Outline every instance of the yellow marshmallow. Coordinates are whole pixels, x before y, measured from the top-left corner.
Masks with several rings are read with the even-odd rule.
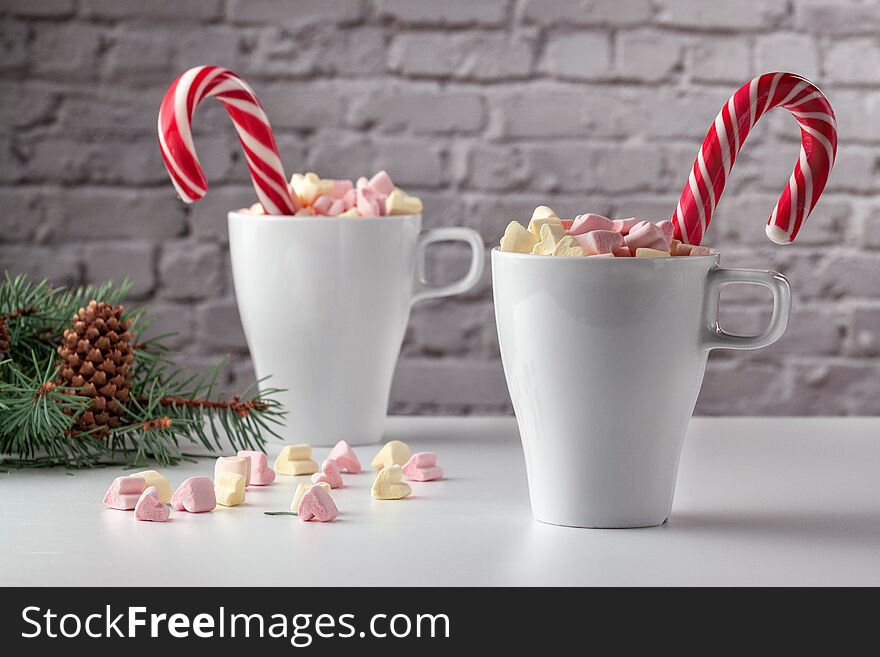
[[[564,235],[564,229],[559,218],[553,216],[549,217],[544,217],[532,218],[528,227],[528,231],[540,238],[541,236],[541,228],[546,225],[552,226],[554,231],[561,231]]]
[[[585,256],[586,252],[577,242],[572,236],[565,236],[558,242],[552,255],[557,256]]]
[[[151,486],[157,487],[159,496],[160,503],[169,503],[173,495],[173,491],[170,484],[165,477],[155,470],[149,470],[127,475],[133,477],[139,477],[144,479],[146,483],[145,489]]]
[[[553,255],[557,245],[565,236],[565,231],[561,224],[554,224],[548,223],[541,226],[540,233],[541,240],[533,247],[532,253],[538,255]]]
[[[329,493],[331,489],[330,485],[325,482],[320,482],[316,484],[310,482],[308,483],[302,483],[297,486],[290,508],[290,511],[295,514],[298,514],[298,508],[302,498],[308,490],[310,490],[313,486],[318,485],[325,489]]]
[[[500,244],[500,250],[505,252],[526,253],[531,253],[539,238],[534,234],[528,231],[518,221],[511,221],[508,225],[502,238]]]
[[[323,194],[331,192],[333,188],[333,181],[322,179],[312,171],[305,174],[293,174],[290,183],[295,194],[306,204],[312,204],[317,198]]]
[[[222,471],[215,480],[215,494],[217,503],[224,506],[230,507],[239,505],[244,503],[246,495],[246,480],[241,474],[227,471]]]
[[[372,486],[371,491],[372,497],[376,499],[387,500],[393,500],[405,498],[411,494],[411,487],[402,481],[402,469],[400,465],[393,465],[380,470]]]
[[[294,476],[312,474],[318,471],[319,468],[317,463],[311,459],[312,450],[310,445],[306,444],[286,445],[279,454],[274,463],[274,470],[279,474]]]
[[[385,202],[387,215],[408,215],[419,214],[423,209],[423,205],[421,199],[415,196],[408,194],[399,188],[395,188],[388,195]]]
[[[353,207],[340,214],[336,216],[343,217],[358,217],[360,216],[357,211],[358,210],[354,207]]]
[[[393,440],[386,443],[380,450],[373,459],[370,466],[378,470],[395,465],[403,466],[410,460],[410,449],[403,441]]]
[[[664,251],[648,248],[637,248],[635,252],[635,257],[640,258],[663,258],[670,257],[670,253],[668,251]]]
[[[553,217],[558,218],[558,216],[555,211],[548,207],[549,206],[537,206],[533,212],[532,219],[541,219]]]

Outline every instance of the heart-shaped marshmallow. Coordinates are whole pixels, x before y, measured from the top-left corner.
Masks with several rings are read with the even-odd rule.
[[[387,215],[410,215],[419,214],[423,209],[422,201],[418,197],[410,195],[398,188],[396,188],[388,194],[385,200],[385,207]]]
[[[624,238],[625,244],[633,251],[640,248],[648,248],[658,250],[668,250],[669,246],[669,241],[666,237],[664,230],[652,222],[642,221],[632,227],[629,232]]]
[[[624,246],[624,237],[617,232],[605,230],[595,230],[588,232],[579,234],[574,237],[578,244],[583,248],[587,255],[593,255],[611,253]]]
[[[333,447],[328,456],[329,459],[335,460],[341,471],[345,471],[351,474],[356,474],[360,472],[362,468],[358,458],[356,454],[352,448],[345,440],[341,440]]]
[[[222,471],[214,482],[216,500],[217,504],[228,507],[240,505],[245,502],[246,494],[246,480],[241,474],[227,471]]]
[[[420,452],[414,454],[402,469],[404,476],[409,480],[422,482],[427,481],[438,480],[443,477],[443,470],[436,463],[436,455],[432,452]]]
[[[527,230],[517,221],[510,221],[500,242],[500,250],[504,252],[524,253],[527,254],[531,253],[539,239],[537,235]]]
[[[160,494],[158,488],[154,486],[148,486],[140,496],[134,509],[136,519],[144,521],[163,522],[169,520],[170,514],[170,508],[160,501]]]
[[[312,475],[311,479],[312,483],[317,484],[325,481],[332,488],[343,488],[343,480],[337,462],[331,459],[326,459],[322,464],[321,471]]]
[[[625,219],[618,219],[612,220],[612,230],[625,235],[629,233],[632,227],[642,222],[642,220],[635,218],[629,218]]]
[[[564,236],[557,244],[552,255],[557,256],[583,256],[587,255],[586,251],[576,242],[576,238],[569,236]]]
[[[338,514],[338,510],[330,494],[321,485],[313,485],[302,497],[297,510],[297,514],[302,521],[309,521],[313,519],[319,522],[330,522],[337,518]]]
[[[286,445],[279,454],[274,463],[274,469],[277,474],[296,476],[301,475],[309,475],[318,471],[318,466],[316,462],[311,459],[312,450],[310,445],[306,444]]]
[[[403,441],[393,440],[386,443],[380,450],[373,459],[371,463],[371,467],[378,470],[394,465],[403,465],[410,459],[410,449]]]
[[[250,483],[249,479],[250,473],[250,459],[240,456],[233,457],[220,457],[215,461],[214,478],[216,482],[221,472],[230,472],[242,475],[245,479],[246,485]]]
[[[393,465],[380,470],[371,488],[371,493],[373,498],[383,500],[395,500],[405,498],[411,494],[411,487],[402,481],[402,476],[403,472],[400,465]]]
[[[268,465],[267,457],[265,453],[259,451],[241,450],[236,454],[240,457],[248,459],[249,463],[249,476],[248,485],[265,486],[271,484],[275,478],[275,473]]]
[[[196,513],[211,512],[217,505],[214,485],[210,478],[203,476],[197,476],[186,479],[177,489],[171,499],[171,504],[175,510]]]
[[[139,498],[146,488],[146,481],[143,477],[124,476],[115,478],[105,494],[103,501],[104,505],[114,509],[123,510],[131,510],[135,508]]]
[[[314,486],[317,485],[323,488],[329,493],[331,489],[330,485],[324,481],[317,484],[307,483],[302,483],[298,484],[292,501],[290,507],[290,511],[295,514],[298,514],[298,508],[303,496]]]
[[[168,503],[173,495],[173,490],[170,484],[165,477],[155,470],[149,470],[135,473],[128,476],[143,478],[146,482],[145,487],[155,486],[158,490],[159,498],[162,503]]]
[[[576,217],[567,233],[573,236],[582,234],[597,230],[608,231],[614,231],[614,222],[606,217],[597,214],[587,213]]]

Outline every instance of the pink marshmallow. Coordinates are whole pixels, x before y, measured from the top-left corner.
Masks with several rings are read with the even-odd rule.
[[[356,184],[356,189],[359,190],[369,187],[369,181],[366,177],[362,176],[357,179]]]
[[[711,249],[708,247],[691,245],[689,256],[703,256],[711,254]]]
[[[312,207],[316,214],[321,215],[326,215],[330,214],[329,211],[334,201],[334,199],[326,195],[321,195],[312,202]]]
[[[111,485],[105,494],[103,501],[104,505],[114,509],[123,510],[130,510],[135,509],[138,501],[146,486],[145,480],[140,477],[133,477],[124,476],[115,478]]]
[[[333,202],[327,212],[328,216],[337,216],[343,213],[346,209],[344,199],[338,198],[333,200]]]
[[[243,457],[249,459],[249,476],[248,485],[265,486],[271,484],[275,479],[275,472],[268,466],[268,462],[266,454],[259,451],[242,450],[237,453],[238,457]]]
[[[668,247],[674,237],[674,230],[675,232],[674,224],[669,220],[665,220],[656,223],[656,225],[662,231]]]
[[[163,522],[169,520],[170,514],[170,508],[161,503],[158,490],[154,485],[146,488],[140,496],[134,509],[135,515],[135,519],[144,521]]]
[[[177,489],[171,499],[171,504],[175,510],[196,513],[211,512],[216,506],[216,496],[213,482],[209,477],[197,476],[186,479]]]
[[[597,214],[587,213],[576,217],[567,232],[570,235],[575,236],[596,230],[607,231],[611,231],[615,230],[613,226],[614,222],[606,217]]]
[[[327,459],[323,461],[320,472],[314,473],[310,480],[315,484],[322,482],[327,483],[332,489],[343,488],[343,480],[337,462],[331,459]]]
[[[613,253],[614,250],[624,246],[624,238],[618,233],[606,230],[594,230],[586,233],[575,235],[574,238],[582,248],[586,251],[587,255],[594,255],[608,253]]]
[[[338,510],[330,494],[320,486],[315,485],[305,493],[300,501],[297,511],[298,517],[305,522],[315,519],[319,522],[328,522],[332,521],[338,517]]]
[[[626,246],[613,250],[612,253],[614,257],[633,257],[633,253],[631,249]]]
[[[669,243],[666,239],[662,229],[652,222],[642,221],[632,227],[624,239],[626,245],[633,251],[639,248],[648,248],[660,250],[669,250]]]
[[[629,218],[627,219],[616,219],[612,221],[613,225],[613,230],[624,235],[628,234],[632,227],[641,222],[641,220],[636,218]]]
[[[365,217],[373,217],[380,216],[380,211],[378,201],[373,193],[367,188],[357,189],[357,197],[356,206],[359,215]]]
[[[342,199],[346,194],[354,189],[352,181],[348,180],[332,180],[333,186],[328,195],[336,199]]]
[[[381,170],[374,175],[369,181],[369,186],[378,193],[386,196],[392,192],[395,188],[395,186],[387,172],[385,170]]]
[[[349,189],[345,194],[342,199],[344,204],[344,212],[356,206],[357,192],[355,189]]]
[[[403,473],[406,478],[412,481],[429,481],[442,479],[443,475],[443,470],[436,466],[436,455],[431,452],[420,452],[412,455],[409,460],[403,467]]]
[[[340,470],[344,470],[351,474],[358,474],[361,470],[361,465],[357,456],[349,444],[346,441],[342,440],[336,444],[328,455],[328,459],[334,460],[337,464]]]

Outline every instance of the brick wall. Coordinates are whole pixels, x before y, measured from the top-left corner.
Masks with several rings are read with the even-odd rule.
[[[821,203],[794,247],[778,248],[766,241],[762,226],[796,159],[798,132],[786,112],[771,112],[753,132],[713,223],[709,243],[723,249],[725,265],[777,268],[791,277],[795,297],[794,318],[787,334],[774,348],[750,353],[714,353],[697,411],[710,414],[877,414],[880,406],[880,2],[816,0],[714,2],[699,0],[373,0],[4,0],[0,5],[0,150],[0,267],[68,283],[130,276],[137,301],[150,302],[160,331],[179,331],[174,344],[196,368],[231,353],[230,388],[252,377],[232,295],[224,212],[252,201],[248,175],[228,119],[216,103],[199,111],[196,141],[212,187],[205,200],[188,208],[176,200],[160,160],[155,134],[156,108],[169,82],[184,69],[203,62],[225,65],[247,77],[264,100],[289,171],[314,169],[326,176],[355,176],[385,166],[401,185],[425,198],[427,226],[459,224],[475,227],[492,244],[511,218],[526,218],[535,204],[548,203],[562,213],[585,211],[668,218],[709,122],[734,88],[757,73],[780,68],[802,73],[823,86],[837,111],[841,133],[839,162]],[[492,317],[489,276],[477,290],[460,298],[421,304],[413,313],[394,390],[394,411],[403,412],[482,413],[509,410]],[[745,287],[723,295],[727,327],[754,332],[766,319],[768,298]],[[461,251],[438,247],[431,264],[436,276],[454,277],[465,267]]]

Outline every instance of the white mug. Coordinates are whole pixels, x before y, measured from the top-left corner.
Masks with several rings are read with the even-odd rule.
[[[788,280],[776,272],[719,268],[719,255],[652,259],[532,256],[494,250],[491,255],[495,311],[503,366],[520,433],[526,463],[532,511],[538,521],[567,526],[617,528],[662,525],[671,509],[681,444],[699,393],[709,351],[716,348],[755,349],[774,343],[784,333],[791,310]],[[720,287],[733,283],[759,284],[772,290],[774,311],[766,330],[758,336],[734,336],[723,331],[718,323]]]
[[[474,230],[462,227],[437,228],[421,233],[421,215],[365,218],[273,216],[229,212],[228,223],[234,287],[241,320],[258,379],[269,378],[260,385],[285,390],[276,396],[287,410],[285,440],[321,446],[332,445],[342,439],[354,445],[377,443],[382,437],[392,378],[412,304],[420,300],[463,293],[480,281],[485,261],[483,240]],[[464,241],[473,251],[469,270],[463,278],[449,285],[433,286],[424,281],[424,250],[429,244],[444,241]]]

